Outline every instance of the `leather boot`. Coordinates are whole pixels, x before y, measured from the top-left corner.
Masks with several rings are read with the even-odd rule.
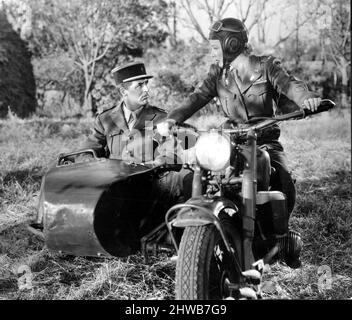
[[[280,247],[279,256],[280,260],[283,260],[290,267],[294,269],[301,267],[300,254],[303,246],[303,242],[299,233],[295,231],[289,231],[287,235],[279,240]]]

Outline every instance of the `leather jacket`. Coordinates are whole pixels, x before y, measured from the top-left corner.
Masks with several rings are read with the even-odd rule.
[[[235,70],[230,69],[226,77],[224,70],[217,66],[212,65],[207,77],[203,82],[199,89],[192,94],[184,103],[181,107],[175,109],[169,113],[167,118],[175,120],[177,122],[182,122],[186,120],[209,102],[215,97],[218,97],[222,106],[224,112],[230,123],[242,123],[254,117],[271,117],[276,113],[288,113],[299,109],[305,99],[318,97],[318,95],[310,91],[307,85],[293,76],[288,74],[286,70],[281,66],[280,60],[272,56],[260,56],[250,55],[249,60],[250,67],[245,75],[241,78],[250,80],[242,82],[240,87],[236,79]],[[265,133],[266,139],[278,139],[280,132],[279,126],[275,126]]]

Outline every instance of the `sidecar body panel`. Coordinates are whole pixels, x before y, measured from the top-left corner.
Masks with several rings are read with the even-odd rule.
[[[133,217],[132,209],[136,210],[139,215],[143,209],[148,210],[148,204],[145,199],[152,194],[153,188],[150,182],[150,174],[154,168],[141,165],[126,164],[124,161],[103,159],[85,163],[80,163],[54,167],[49,170],[43,181],[39,206],[42,210],[45,241],[48,248],[52,250],[59,251],[79,256],[123,256],[129,254],[131,249],[127,238],[134,236],[128,233],[128,226],[124,227],[128,220],[141,217]]]

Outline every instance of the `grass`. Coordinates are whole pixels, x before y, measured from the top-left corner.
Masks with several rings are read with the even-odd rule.
[[[25,223],[35,217],[41,178],[59,153],[73,150],[89,132],[93,123],[91,119],[68,120],[63,122],[53,119],[40,119],[35,117],[29,120],[20,120],[14,117],[0,121],[0,299],[174,299],[174,285],[175,267],[164,254],[153,257],[149,264],[144,264],[140,253],[127,258],[105,259],[75,257],[48,251],[40,239],[26,230]],[[284,265],[276,263],[267,270],[264,277],[263,296],[269,299],[352,299],[352,243],[351,188],[351,116],[348,111],[327,113],[307,119],[283,123],[281,140],[287,153],[289,165],[297,182],[297,202],[290,221],[291,226],[302,233],[304,241],[303,266],[297,270],[293,270]],[[32,287],[27,289],[21,287],[22,281],[29,273],[19,272],[22,265],[30,266]],[[328,267],[331,271],[331,286],[319,287],[319,283],[324,279],[319,272]],[[212,116],[207,119],[197,119],[192,123],[199,125],[220,122],[218,117]]]

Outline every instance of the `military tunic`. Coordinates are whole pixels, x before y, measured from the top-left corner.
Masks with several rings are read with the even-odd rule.
[[[95,150],[98,156],[114,159],[131,160],[138,163],[153,160],[158,138],[153,130],[156,125],[166,117],[166,111],[153,106],[147,105],[138,113],[138,116],[131,130],[128,127],[123,110],[122,101],[119,104],[98,114],[95,120],[93,132],[82,145],[80,149],[91,149]]]
[[[131,130],[128,127],[123,110],[123,101],[116,106],[108,109],[97,115],[94,125],[93,132],[80,147],[81,150],[86,149],[93,149],[99,157],[129,161],[136,163],[143,163],[155,160],[159,154],[157,148],[162,138],[153,129],[159,122],[166,118],[167,113],[163,110],[154,106],[146,105],[139,111],[135,122]],[[160,201],[165,203],[166,210],[177,201],[181,201],[183,184],[182,180],[185,173],[181,173],[174,171],[167,171],[158,176],[151,186],[157,195]]]

